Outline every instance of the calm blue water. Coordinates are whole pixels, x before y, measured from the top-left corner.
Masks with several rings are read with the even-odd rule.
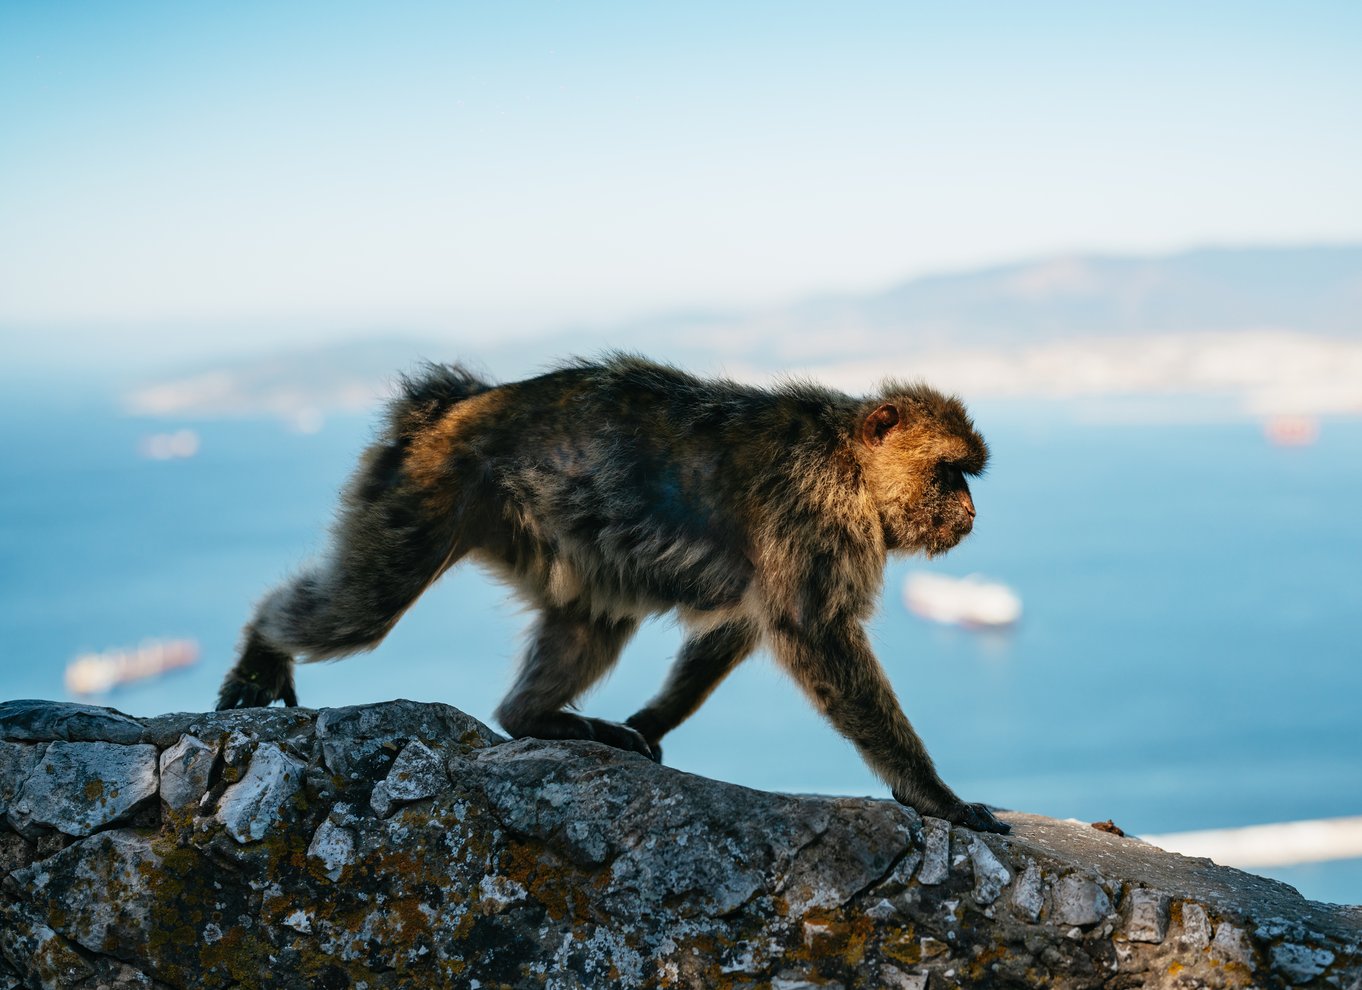
[[[974,536],[934,568],[949,574],[986,573],[1015,585],[1027,605],[1023,624],[1009,636],[983,636],[927,624],[902,609],[898,592],[912,561],[893,565],[872,637],[909,713],[950,783],[967,798],[1063,817],[1107,819],[1137,834],[1362,813],[1362,567],[1362,421],[1326,421],[1317,446],[1288,450],[1271,447],[1252,424],[1086,426],[1039,407],[1001,406],[976,410],[995,453],[992,470],[974,487],[980,515]],[[199,667],[114,694],[104,702],[138,715],[209,707],[253,599],[321,543],[336,491],[368,434],[368,418],[333,419],[317,436],[296,436],[272,421],[154,423],[123,419],[103,408],[56,412],[27,408],[0,410],[0,697],[63,698],[63,664],[78,651],[132,644],[151,636],[193,636],[205,650]],[[299,672],[302,702],[319,707],[402,697],[449,702],[487,720],[509,679],[525,616],[497,585],[465,566],[433,588],[376,652]],[[669,765],[761,788],[885,795],[885,790],[767,659],[759,657],[730,678],[697,716],[666,741]],[[644,629],[611,679],[583,707],[593,714],[623,719],[656,689],[679,639],[676,629],[661,621]],[[1362,902],[1362,862],[1273,871],[1321,900]],[[203,451],[192,461],[150,462],[137,458],[138,442],[147,432],[183,426],[201,431]]]

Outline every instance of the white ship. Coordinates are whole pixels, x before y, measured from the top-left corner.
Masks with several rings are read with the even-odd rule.
[[[1004,584],[987,580],[978,575],[956,578],[925,572],[916,572],[909,575],[903,589],[903,596],[906,607],[915,614],[936,622],[981,628],[1002,628],[1016,624],[1022,613],[1022,602],[1016,592]]]
[[[121,684],[156,676],[171,670],[191,665],[197,661],[199,654],[199,645],[194,639],[170,639],[166,640],[149,640],[132,649],[117,649],[79,655],[68,664],[65,673],[65,686],[72,694],[83,695],[102,694]]]

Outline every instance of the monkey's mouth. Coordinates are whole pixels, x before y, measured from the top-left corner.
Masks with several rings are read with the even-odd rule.
[[[943,554],[958,545],[973,529],[971,520],[966,520],[962,523],[943,522],[928,532],[923,548],[928,557],[933,557]]]

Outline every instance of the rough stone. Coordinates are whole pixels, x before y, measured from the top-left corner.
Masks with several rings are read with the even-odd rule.
[[[1304,983],[1323,973],[1335,959],[1335,954],[1329,950],[1291,943],[1282,943],[1272,947],[1270,954],[1271,966],[1296,983]]]
[[[1226,922],[1222,922],[1215,927],[1215,933],[1210,945],[1212,953],[1223,960],[1247,965],[1252,963],[1253,958],[1246,934],[1243,930]]]
[[[880,968],[880,978],[885,987],[891,990],[927,990],[927,973],[908,973],[891,964],[886,964]]]
[[[221,753],[222,777],[196,802],[197,775],[178,806],[150,799],[90,836],[77,839],[24,819],[25,836],[0,823],[0,987],[293,988],[310,987],[537,988],[868,988],[1023,987],[1175,990],[1303,986],[1346,990],[1361,981],[1362,909],[1310,903],[1285,885],[1081,826],[1009,812],[1010,836],[983,836],[918,816],[888,800],[769,794],[700,778],[591,742],[504,741],[449,707],[401,702],[328,712],[277,709],[130,720],[164,761],[163,798],[178,786],[171,770],[210,749]],[[0,777],[18,795],[62,733],[103,724],[128,737],[124,715],[27,708],[23,723],[35,738],[0,754]]]
[[[285,816],[287,804],[300,786],[305,766],[302,762],[288,755],[276,743],[264,743],[255,750],[246,773],[241,780],[226,789],[219,804],[217,816],[235,840],[242,843],[257,841],[263,838],[272,824]]]
[[[1110,909],[1110,899],[1096,882],[1086,877],[1070,875],[1062,878],[1053,890],[1053,919],[1056,924],[1080,927],[1094,925],[1101,921]]]
[[[319,860],[324,867],[327,877],[333,881],[339,879],[345,867],[353,864],[355,856],[355,835],[350,829],[337,825],[328,819],[323,821],[315,833],[307,849],[307,855]]]
[[[212,767],[217,755],[217,749],[193,736],[185,734],[172,746],[162,752],[160,756],[160,792],[162,800],[172,809],[180,809],[199,801],[207,789]]]
[[[1201,949],[1209,945],[1211,937],[1211,926],[1204,907],[1193,902],[1184,902],[1181,906],[1182,930],[1178,937],[1180,943],[1191,949]]]
[[[1028,858],[1025,862],[1025,869],[1014,886],[1010,898],[1011,904],[1020,915],[1032,921],[1036,920],[1044,906],[1044,890],[1041,873],[1035,861]]]
[[[374,786],[369,804],[380,817],[387,817],[398,804],[429,798],[438,792],[449,782],[440,756],[418,740],[409,743],[401,750],[384,780]]]
[[[1127,918],[1123,928],[1123,934],[1130,941],[1160,943],[1164,940],[1167,930],[1169,897],[1161,892],[1138,887],[1127,895]]]
[[[20,791],[31,772],[41,758],[46,745],[5,742],[0,740],[0,819],[6,815],[10,804]]]
[[[939,884],[946,880],[950,871],[950,824],[942,819],[927,817],[923,818],[923,836],[924,842],[922,863],[917,878],[920,883],[931,885]]]
[[[25,699],[0,703],[0,740],[29,742],[36,741],[100,742],[130,744],[141,742],[142,723],[112,709],[80,704],[56,704],[46,701]]]
[[[104,742],[74,742],[56,741],[47,746],[40,760],[29,773],[9,809],[10,820],[23,829],[44,825],[76,837],[86,836],[122,818],[141,802],[155,794],[158,786],[157,752],[154,746],[141,744],[132,745]]]
[[[981,905],[992,904],[1011,880],[1011,873],[1002,864],[982,838],[976,836],[970,841],[969,856],[972,863],[975,880],[973,895],[975,901]]]
[[[46,861],[15,872],[12,876],[29,898],[44,907],[48,917],[60,917],[60,933],[91,953],[125,956],[135,947],[145,948],[151,931],[152,901],[144,895],[150,878],[155,878],[161,859],[153,850],[150,839],[130,829],[115,829],[102,832],[69,846]]]

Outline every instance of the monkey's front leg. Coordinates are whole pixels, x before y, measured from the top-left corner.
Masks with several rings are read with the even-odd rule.
[[[660,739],[694,713],[725,676],[754,650],[759,638],[759,629],[746,620],[732,622],[691,638],[686,641],[661,690],[645,707],[626,720],[625,724],[640,731],[660,760]]]
[[[968,828],[1005,834],[1011,827],[997,819],[984,805],[963,802],[940,778],[925,747],[902,710],[858,620],[836,620],[814,633],[793,623],[781,623],[771,636],[777,657],[835,728],[855,745],[871,768],[890,785],[894,798],[921,813],[945,819]]]

